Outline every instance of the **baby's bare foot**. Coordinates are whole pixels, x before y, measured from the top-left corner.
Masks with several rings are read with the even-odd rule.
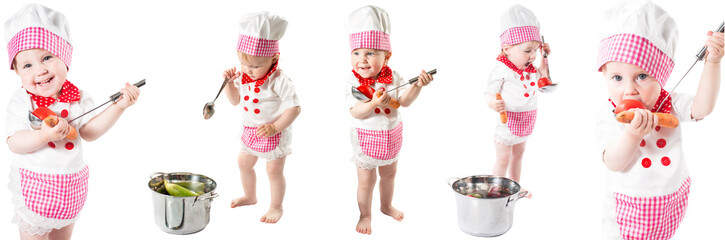
[[[280,207],[279,209],[275,208],[270,208],[266,214],[260,219],[261,222],[268,223],[274,223],[278,222],[281,217],[283,213],[283,211]]]
[[[381,212],[389,216],[398,221],[402,221],[404,217],[404,213],[403,212],[398,210],[391,206],[388,208],[382,208],[381,206]]]
[[[243,196],[232,200],[231,204],[231,208],[232,208],[249,205],[253,205],[257,203],[257,199],[254,197]]]
[[[371,234],[371,217],[360,217],[359,221],[356,226],[356,230],[358,233],[365,234]]]

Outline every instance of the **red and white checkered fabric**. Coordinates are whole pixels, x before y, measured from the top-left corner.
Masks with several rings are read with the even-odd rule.
[[[649,239],[647,240],[670,239],[673,235],[684,217],[688,202],[688,198],[690,190],[690,178],[688,177],[683,183],[677,192],[668,195],[655,197],[630,197],[622,194],[614,193],[616,204],[616,214],[617,222],[620,226],[620,233],[623,239]]]
[[[244,126],[243,134],[241,138],[243,143],[252,150],[257,152],[264,153],[269,152],[277,148],[280,142],[280,132],[273,136],[264,138],[262,137],[257,137],[256,132],[257,127],[250,127]]]
[[[350,34],[349,38],[351,51],[359,48],[376,49],[380,50],[391,51],[391,47],[389,34],[387,34],[381,31],[372,30]]]
[[[507,111],[507,115],[508,119],[506,123],[511,133],[517,136],[522,137],[530,135],[532,133],[535,123],[537,115],[537,110],[530,110],[532,111],[520,112],[513,112]]]
[[[253,56],[270,57],[274,56],[275,54],[279,53],[279,47],[278,40],[271,40],[240,34],[237,44],[237,51],[245,53]]]
[[[88,191],[88,184],[89,170],[87,166],[80,171],[72,174],[49,174],[37,173],[24,169],[19,169],[22,193],[27,208],[43,217],[55,219],[71,219],[76,217],[83,207],[87,197]]]
[[[67,41],[44,28],[38,27],[28,27],[17,33],[8,43],[8,49],[10,69],[13,70],[12,64],[15,57],[18,53],[24,50],[36,48],[44,49],[52,53],[61,59],[66,65],[68,67],[70,66],[72,53],[73,48]]]
[[[542,42],[538,28],[534,26],[522,26],[518,27],[513,27],[508,29],[502,33],[500,37],[501,39],[501,48],[505,44],[510,45],[514,45],[525,42],[531,41],[535,41]]]
[[[402,146],[402,137],[403,125],[401,121],[395,128],[388,130],[369,130],[357,128],[357,136],[362,152],[366,155],[379,160],[389,160],[395,158],[399,152]]]
[[[674,67],[674,61],[647,39],[637,35],[626,33],[628,34],[620,34],[609,37],[601,41],[599,49],[599,53],[597,65],[600,72],[603,65],[611,61],[626,63],[635,65],[641,68],[656,78],[660,86],[664,87]]]

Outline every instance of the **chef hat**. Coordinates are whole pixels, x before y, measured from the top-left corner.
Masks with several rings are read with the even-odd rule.
[[[678,38],[678,29],[675,22],[668,13],[651,1],[626,1],[605,13],[602,29],[603,33],[600,45],[597,65],[600,72],[603,65],[610,61],[614,61],[636,65],[657,79],[661,87],[665,85],[674,66],[673,58]]]
[[[239,38],[237,44],[237,51],[245,53],[254,56],[270,57],[280,52],[279,51],[278,39],[279,41],[285,33],[288,22],[283,18],[265,11],[266,12],[250,13],[243,16],[239,23]]]
[[[351,51],[360,48],[378,49],[380,50],[391,51],[390,37],[389,36],[391,29],[388,13],[380,7],[367,5],[354,11],[349,15],[348,25],[350,45]]]
[[[65,17],[62,13],[38,4],[28,4],[21,8],[18,12],[5,22],[5,38],[8,44],[7,46],[8,50],[10,69],[13,69],[13,61],[18,52],[29,49],[38,48],[46,50],[57,56],[69,67],[71,62],[72,48],[69,26]]]
[[[535,41],[542,42],[539,31],[539,23],[536,17],[532,11],[520,5],[516,4],[508,9],[501,17],[501,30],[502,34],[500,36],[502,49],[504,44],[513,45],[530,41]]]

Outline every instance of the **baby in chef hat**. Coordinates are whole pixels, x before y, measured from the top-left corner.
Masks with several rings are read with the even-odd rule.
[[[401,148],[403,126],[397,106],[409,107],[420,93],[421,89],[432,81],[434,77],[422,71],[417,83],[387,93],[384,89],[391,89],[406,83],[396,72],[391,70],[387,63],[391,57],[390,26],[388,14],[384,9],[374,6],[366,6],[351,12],[348,22],[352,70],[346,80],[346,100],[352,120],[351,137],[353,148],[352,161],[357,165],[358,185],[357,198],[360,211],[360,218],[356,228],[357,232],[364,234],[371,234],[371,215],[372,193],[377,179],[376,170],[380,172],[381,211],[399,222],[403,220],[403,213],[392,206],[394,179],[397,169],[398,152]],[[349,90],[360,86],[369,86],[376,90],[371,100],[357,100]]]
[[[78,219],[87,197],[89,169],[82,156],[82,138],[90,142],[100,137],[115,124],[126,108],[134,104],[140,93],[137,87],[127,84],[121,91],[122,95],[119,100],[99,114],[92,112],[69,124],[68,119],[74,119],[95,106],[90,96],[78,88],[67,79],[73,48],[67,21],[62,13],[38,4],[30,4],[23,7],[5,23],[5,34],[9,56],[9,67],[17,73],[20,78],[22,87],[13,94],[8,106],[6,131],[8,147],[14,153],[11,161],[10,184],[15,213],[12,221],[19,226],[21,239],[69,239],[72,233],[74,224]],[[59,119],[58,123],[53,127],[43,124],[39,127],[34,127],[29,121],[29,112],[40,107],[46,107],[55,112]],[[70,140],[66,138],[73,127],[81,137]]]
[[[598,145],[603,151],[603,162],[607,169],[606,177],[607,181],[603,225],[604,239],[671,239],[685,215],[690,187],[690,179],[682,150],[681,127],[669,128],[658,126],[659,118],[654,112],[670,114],[682,122],[702,119],[712,112],[717,96],[720,80],[720,62],[723,56],[724,37],[722,33],[707,32],[707,40],[704,45],[708,47],[698,89],[695,96],[664,91],[664,87],[674,66],[674,56],[678,38],[678,26],[666,11],[650,1],[637,0],[624,2],[606,12],[602,26],[603,34],[599,47],[598,70],[602,72],[608,90],[610,103],[602,109],[597,127]],[[623,124],[616,121],[612,110],[627,100],[635,100],[644,104],[644,109],[636,109],[631,123]]]
[[[279,54],[279,41],[284,34],[287,26],[287,21],[281,17],[267,12],[258,12],[244,15],[239,22],[239,36],[237,46],[237,55],[241,64],[239,71],[234,66],[223,73],[224,78],[230,80],[225,88],[226,95],[232,105],[242,105],[243,119],[242,123],[241,150],[238,157],[238,162],[245,196],[234,199],[231,203],[231,208],[256,204],[256,175],[253,167],[259,158],[267,159],[266,166],[271,188],[271,201],[269,210],[259,221],[267,223],[276,223],[283,214],[282,204],[285,192],[286,184],[283,172],[286,156],[290,154],[291,131],[290,126],[301,111],[297,95],[291,80],[278,66]]]
[[[539,32],[539,22],[532,11],[520,5],[513,5],[501,17],[501,52],[496,59],[495,65],[490,75],[485,94],[488,106],[495,111],[506,115],[497,126],[495,131],[494,140],[496,151],[496,160],[494,164],[492,174],[499,176],[506,176],[518,182],[520,181],[523,152],[525,148],[526,141],[533,130],[537,114],[537,80],[541,77],[548,77],[546,62],[543,61],[538,69],[533,65],[538,49],[550,54],[549,44],[543,44]],[[501,98],[496,98],[499,93]]]

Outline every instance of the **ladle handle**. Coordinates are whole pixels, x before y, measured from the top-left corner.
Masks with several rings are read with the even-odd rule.
[[[113,102],[117,101],[117,99],[123,94],[120,92],[118,92],[110,96],[110,98]],[[134,86],[139,87],[144,86],[145,84],[145,79],[143,79],[138,82],[133,84]]]
[[[417,76],[409,80],[408,81],[408,82],[397,87],[393,88],[389,90],[386,91],[389,92],[390,92],[395,90],[406,85],[416,83],[419,79],[419,77]],[[433,69],[433,70],[427,72],[427,74],[431,74],[432,75],[437,73],[437,69]]]
[[[222,85],[213,101],[215,101],[219,96],[221,92],[224,88],[230,79],[229,78],[225,78],[225,80]]]
[[[698,53],[696,56],[698,61],[703,60],[706,54],[707,47],[703,47]],[[720,25],[715,32],[725,32],[725,21],[723,21]]]

